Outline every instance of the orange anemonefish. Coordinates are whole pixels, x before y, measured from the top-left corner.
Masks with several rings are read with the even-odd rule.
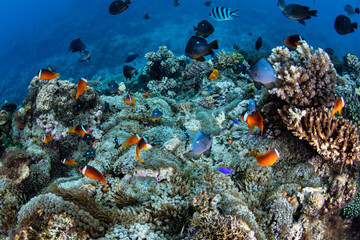
[[[131,96],[131,92],[129,92],[124,100],[124,102],[128,105],[134,105],[136,100]]]
[[[90,178],[94,180],[100,181],[100,182],[104,183],[105,187],[104,186],[104,191],[107,191],[107,187],[105,178],[102,173],[95,168],[89,165],[83,165],[85,166],[80,166],[79,171],[85,176]]]
[[[297,47],[297,46],[302,44],[301,40],[302,41],[304,40],[300,35],[296,34],[294,35],[288,36],[287,40],[284,40],[284,42],[285,46],[292,47]]]
[[[53,136],[51,136],[47,134],[43,136],[41,140],[43,142],[46,144],[53,139]]]
[[[140,155],[142,149],[147,150],[151,149],[152,147],[149,143],[148,145],[147,139],[144,137],[142,137],[138,143],[136,149],[136,159],[140,159],[138,160],[142,163],[145,161],[141,159],[139,155]]]
[[[217,69],[214,69],[210,75],[209,78],[211,80],[217,79],[219,75],[219,74]]]
[[[272,166],[278,159],[280,155],[278,150],[275,148],[270,150],[265,153],[260,153],[256,155],[256,159],[259,164],[259,165],[264,166]]]
[[[341,111],[345,104],[345,102],[343,98],[344,97],[338,97],[335,102],[334,108],[333,109],[331,113],[332,117],[333,116],[338,112],[341,116]]]
[[[73,160],[69,158],[65,158],[60,162],[66,165],[77,165],[77,163]]]
[[[150,92],[145,92],[145,94],[141,95],[145,98],[147,98],[151,96],[153,94],[148,93]]]
[[[79,96],[86,90],[87,90],[87,78],[80,78],[78,82],[77,89],[76,98],[77,100]]]
[[[84,134],[89,134],[90,131],[89,126],[85,125],[84,125],[80,124],[82,125],[77,125],[70,129],[68,132],[75,133],[81,135],[83,137],[86,135]]]
[[[122,146],[123,147],[132,146],[130,145],[136,144],[140,141],[141,137],[140,135],[136,134],[135,134],[131,136],[126,140],[127,141],[123,143]]]
[[[261,135],[263,135],[263,119],[262,115],[258,112],[256,111],[251,112],[253,113],[248,114],[248,112],[243,113],[241,116],[242,120],[244,120],[248,125],[249,130],[252,131],[253,131],[255,126],[257,126],[261,131]]]
[[[54,73],[53,71],[46,69],[42,69],[38,71],[37,77],[40,78],[42,80],[48,80],[58,78],[60,77],[60,74],[58,73]]]

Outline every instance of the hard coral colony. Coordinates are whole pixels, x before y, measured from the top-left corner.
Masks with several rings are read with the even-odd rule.
[[[3,122],[13,128],[0,128],[2,137],[9,136],[23,148],[8,145],[2,140],[0,174],[0,234],[3,239],[10,235],[17,239],[308,239],[343,239],[351,224],[339,217],[340,210],[356,196],[360,145],[357,127],[347,117],[346,95],[335,102],[340,77],[336,72],[328,55],[321,49],[315,50],[303,41],[294,48],[276,47],[268,58],[261,58],[261,64],[251,68],[251,74],[232,70],[240,63],[249,66],[241,54],[222,51],[212,60],[205,61],[204,56],[213,51],[209,47],[187,65],[184,56],[177,57],[163,45],[157,52],[149,52],[145,56],[148,61],[143,72],[137,76],[139,83],[146,81],[148,90],[130,93],[125,89],[134,82],[135,75],[116,86],[115,90],[104,94],[105,89],[97,89],[92,81],[82,77],[77,84],[59,78],[59,74],[43,69],[31,81],[28,93],[21,107]],[[345,219],[358,215],[358,196],[354,202],[342,211]],[[115,1],[110,9],[121,6],[116,15],[126,10],[130,1]],[[82,102],[80,111],[74,110],[79,98]],[[355,74],[345,79],[357,84]],[[342,107],[344,113],[341,117],[336,114]],[[336,229],[330,224],[335,221],[339,225]],[[196,53],[196,44],[190,50]]]

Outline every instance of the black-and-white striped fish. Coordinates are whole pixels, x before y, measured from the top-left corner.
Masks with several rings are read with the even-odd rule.
[[[219,7],[214,7],[209,14],[209,16],[213,18],[213,19],[217,21],[221,21],[232,20],[234,16],[235,17],[240,17],[235,13],[240,9],[237,9],[233,10],[229,8]]]

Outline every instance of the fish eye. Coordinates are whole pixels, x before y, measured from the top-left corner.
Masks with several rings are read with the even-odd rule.
[[[201,42],[197,41],[196,44],[199,44]]]

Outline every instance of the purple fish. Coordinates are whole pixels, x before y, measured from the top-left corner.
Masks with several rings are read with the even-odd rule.
[[[201,155],[203,152],[208,158],[210,155],[210,150],[212,141],[211,137],[205,134],[203,134],[199,129],[196,133],[192,142],[192,150],[184,155],[189,158],[195,157],[193,158],[198,159]]]
[[[232,170],[229,169],[225,167],[221,167],[217,169],[219,170],[219,171],[227,175],[228,175],[232,174]]]
[[[239,124],[238,120],[237,119],[233,119],[233,122],[237,124]]]
[[[275,72],[272,66],[268,60],[264,57],[261,58],[261,59],[250,68],[249,73],[254,82],[255,87],[260,90],[261,88],[261,84],[265,86],[267,89],[271,89],[277,87],[278,87],[282,84],[283,80],[274,77]]]

